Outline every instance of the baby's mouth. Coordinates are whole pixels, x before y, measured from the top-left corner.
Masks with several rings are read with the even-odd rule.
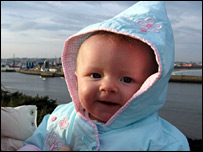
[[[114,102],[108,101],[103,101],[99,100],[97,101],[103,104],[115,106],[113,105],[119,105],[119,104]]]

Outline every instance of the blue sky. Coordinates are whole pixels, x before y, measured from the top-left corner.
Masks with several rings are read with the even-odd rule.
[[[1,58],[12,58],[14,53],[16,57],[30,57],[28,58],[36,57],[40,58],[42,57],[49,58],[60,57],[63,49],[65,40],[70,36],[74,34],[84,27],[110,18],[123,11],[137,2],[138,1],[60,1],[1,1]],[[175,41],[175,61],[184,61],[188,62],[193,61],[202,61],[202,1],[166,1],[166,8],[173,28]]]

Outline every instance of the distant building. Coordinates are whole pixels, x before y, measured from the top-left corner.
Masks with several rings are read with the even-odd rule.
[[[41,71],[49,72],[49,62],[46,60],[45,60],[43,65],[41,67]]]
[[[182,64],[183,67],[192,67],[192,64]]]
[[[50,68],[49,71],[52,72],[57,72],[57,69],[55,68]]]
[[[38,62],[38,64],[40,67],[41,68],[44,63],[45,62]]]
[[[26,69],[28,70],[34,68],[34,62],[32,62],[28,61],[27,63],[26,61]]]

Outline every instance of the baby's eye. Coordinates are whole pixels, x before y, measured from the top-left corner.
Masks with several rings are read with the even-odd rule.
[[[120,81],[127,83],[131,83],[132,81],[132,79],[128,77],[123,77]]]
[[[90,77],[95,78],[101,78],[101,75],[97,73],[94,73],[90,75]]]

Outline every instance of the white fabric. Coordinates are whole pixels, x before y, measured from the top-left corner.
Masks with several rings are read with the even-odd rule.
[[[37,127],[36,118],[37,120],[37,107],[34,105],[23,105],[25,106],[14,107],[16,108],[8,107],[1,107],[1,150],[6,151],[10,150],[13,151],[18,149],[22,147],[25,139],[26,139],[32,135],[34,131]]]

